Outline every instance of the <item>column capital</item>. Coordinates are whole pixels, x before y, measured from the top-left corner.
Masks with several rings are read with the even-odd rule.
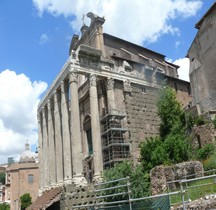
[[[125,80],[123,84],[124,84],[123,87],[124,92],[131,92],[132,91],[131,88],[131,84],[130,80]]]
[[[50,98],[47,102],[47,107],[49,112],[51,109],[51,101]]]
[[[90,74],[89,78],[90,82],[90,86],[96,86],[97,84],[97,78],[95,74]]]
[[[114,88],[114,79],[112,78],[107,78],[107,89],[109,90],[113,90]]]
[[[64,94],[65,92],[65,86],[63,85],[65,85],[63,80],[62,82],[61,80],[60,84],[61,94]]]
[[[45,116],[45,107],[46,106],[42,107],[41,114],[42,112],[42,118],[46,117]]]
[[[74,70],[76,71],[71,71],[69,74],[69,83],[75,82],[78,83],[78,71]]]

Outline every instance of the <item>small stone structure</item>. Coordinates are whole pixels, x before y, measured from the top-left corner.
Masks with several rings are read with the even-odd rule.
[[[78,187],[73,184],[70,184],[64,187],[64,192],[61,197],[60,204],[61,209],[67,210],[71,209],[69,210],[73,209],[73,206],[78,206],[87,205],[91,204],[96,203],[96,193],[95,193],[93,185],[84,186],[80,186]]]
[[[161,194],[159,193],[164,193],[168,188],[173,190],[177,188],[175,183],[170,183],[168,187],[167,182],[183,179],[185,179],[186,176],[194,174],[195,177],[203,176],[204,171],[202,163],[198,161],[188,161],[190,162],[186,162],[180,163],[172,166],[168,166],[160,165],[162,166],[157,166],[151,170],[150,174],[151,184],[152,195]]]
[[[207,124],[198,126],[194,126],[192,130],[191,137],[192,135],[192,146],[194,149],[201,148],[205,145],[207,144],[211,144],[215,142],[216,132],[212,124]]]

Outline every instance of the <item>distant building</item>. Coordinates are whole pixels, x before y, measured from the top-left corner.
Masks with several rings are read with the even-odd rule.
[[[198,31],[190,48],[188,52],[188,56],[190,60],[190,73],[189,73],[193,98],[193,103],[197,106],[199,115],[200,114],[213,110],[216,110],[216,50],[216,1],[212,6],[200,20],[195,26]]]
[[[11,164],[15,162],[14,159],[14,157],[9,157],[8,160],[8,164]]]
[[[0,182],[0,203],[4,203],[5,201],[5,184]],[[6,169],[6,167],[4,166],[0,166],[0,173],[5,173]]]
[[[20,208],[20,196],[21,196],[26,193],[30,193],[33,202],[35,201],[38,196],[39,182],[39,178],[38,180],[39,174],[38,165],[35,161],[35,155],[34,153],[30,151],[28,142],[25,145],[25,151],[21,154],[19,163],[14,163],[10,165],[9,166],[6,171],[6,200],[11,202],[10,203],[10,209],[13,210],[19,210]]]

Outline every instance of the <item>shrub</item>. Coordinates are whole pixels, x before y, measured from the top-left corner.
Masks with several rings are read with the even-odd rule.
[[[210,156],[210,157],[203,161],[203,166],[205,171],[216,169],[216,153],[215,153]]]
[[[215,149],[215,145],[213,144],[207,144],[202,148],[198,149],[197,154],[197,158],[200,160],[204,160],[208,158],[212,155],[214,154]]]
[[[216,129],[216,115],[213,120],[213,124],[215,129]]]
[[[10,210],[10,205],[5,203],[1,203],[3,204],[0,204],[0,210]]]
[[[201,116],[197,116],[195,119],[195,120],[194,124],[198,126],[206,124],[205,123],[205,121],[203,117]]]

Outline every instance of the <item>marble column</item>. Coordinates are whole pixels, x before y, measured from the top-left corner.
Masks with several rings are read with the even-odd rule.
[[[115,112],[115,107],[116,109],[115,102],[114,87],[114,79],[112,78],[108,78],[107,81],[107,99],[108,109],[109,113],[111,113]]]
[[[47,125],[47,121],[46,117],[47,117],[46,111],[46,107],[43,107],[42,111],[43,125],[43,161],[44,159],[43,169],[44,181],[44,185],[45,189],[49,188],[49,175],[48,158],[48,134]]]
[[[55,146],[54,129],[53,112],[52,101],[50,100],[48,100],[48,130],[49,148],[49,158],[48,156],[49,162],[50,180],[51,186],[55,186],[56,182],[56,168],[55,170],[56,165],[55,156],[56,156],[55,151]]]
[[[64,183],[71,183],[72,179],[72,170],[71,153],[71,146],[70,133],[69,120],[68,103],[67,105],[68,100],[67,97],[68,95],[66,91],[65,84],[62,80],[61,87],[61,106],[62,124],[62,129],[63,147],[63,154],[64,172]]]
[[[58,92],[55,91],[54,94],[54,114],[55,128],[54,132],[55,134],[56,152],[56,178],[58,186],[63,184],[63,173],[64,175],[63,166],[63,158],[62,143],[63,139],[62,141],[61,123],[60,102],[59,104],[59,100],[60,101],[58,96]]]
[[[44,165],[43,154],[43,148],[42,137],[43,139],[42,134],[42,120],[41,113],[39,113],[37,117],[38,121],[38,148],[39,164],[39,196],[43,194],[42,193],[44,188],[44,168],[43,163]]]
[[[102,152],[101,139],[100,122],[98,105],[97,86],[96,76],[93,74],[91,75],[90,76],[90,103],[91,121],[92,137],[93,145],[93,149],[94,169],[94,180],[97,181],[97,179],[100,179],[102,171],[103,171]]]
[[[78,73],[74,71],[69,73],[70,92],[71,96],[70,97],[71,103],[70,101],[71,113],[71,123],[71,127],[72,153],[73,173],[73,182],[78,185],[85,185],[86,181],[83,174],[83,164],[82,143],[81,135],[80,122],[80,112],[79,107],[78,86]]]

